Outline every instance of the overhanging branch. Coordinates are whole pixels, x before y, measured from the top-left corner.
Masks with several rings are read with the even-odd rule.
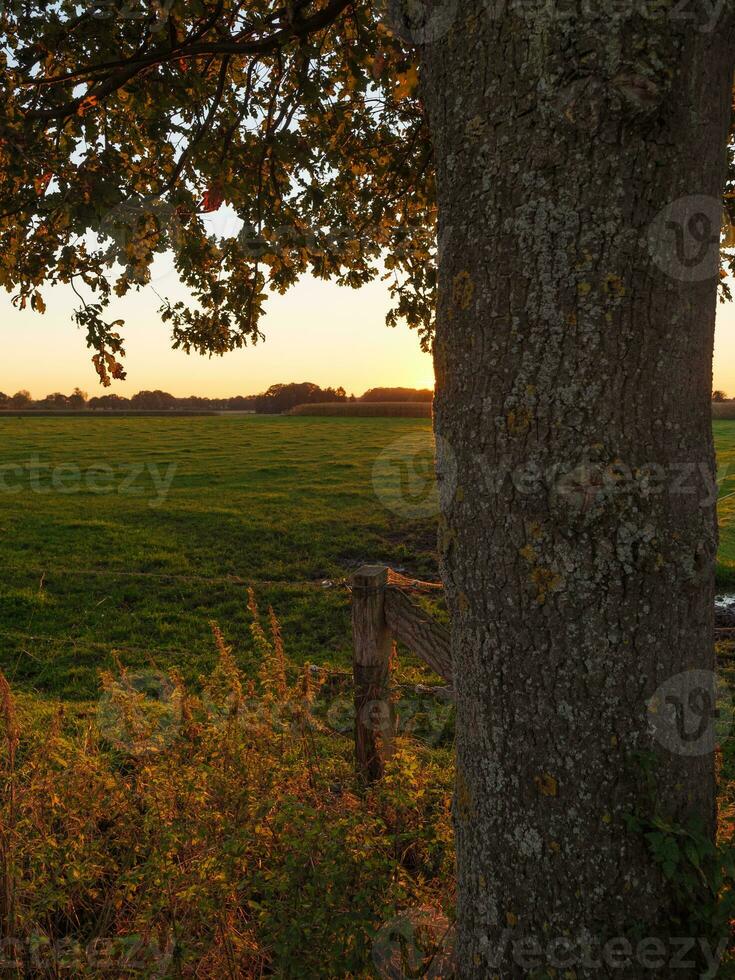
[[[242,56],[274,53],[296,39],[303,39],[332,25],[353,0],[331,0],[324,8],[305,18],[293,15],[293,5],[290,12],[283,11],[284,16],[289,16],[289,24],[266,37],[251,39],[234,38],[214,41],[187,41],[123,61],[102,66],[91,66],[63,76],[31,80],[24,84],[39,88],[95,76],[102,72],[115,71],[112,75],[76,98],[56,107],[30,110],[25,114],[28,120],[50,121],[76,114],[82,105],[91,99],[102,100],[123,86],[142,71],[176,60],[215,56]]]

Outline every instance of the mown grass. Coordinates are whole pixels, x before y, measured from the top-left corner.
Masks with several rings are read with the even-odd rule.
[[[256,667],[246,625],[245,585],[252,582],[262,602],[278,609],[291,656],[297,661],[345,665],[350,655],[349,596],[344,587],[322,588],[320,581],[338,582],[363,562],[384,562],[425,577],[435,578],[434,519],[405,520],[383,506],[372,487],[373,461],[392,441],[414,435],[430,444],[429,420],[246,417],[181,419],[9,419],[0,421],[0,465],[24,464],[24,473],[5,476],[12,488],[23,482],[22,492],[0,492],[0,528],[3,572],[0,590],[0,665],[11,681],[49,695],[85,699],[96,695],[99,670],[111,667],[116,654],[130,667],[179,665],[191,682],[214,663],[208,621],[214,618],[237,644],[235,652],[244,669]],[[170,464],[177,466],[168,495],[161,501],[150,473],[139,476],[130,492],[119,492],[131,466],[155,465],[164,476]],[[113,492],[100,492],[86,485],[89,468],[102,465],[113,469]],[[57,481],[68,484],[65,493],[51,485],[52,471],[38,466],[78,466],[84,475],[80,481],[57,469]]]
[[[384,562],[425,578],[437,577],[434,549],[435,517],[401,517],[382,503],[373,486],[373,464],[383,450],[397,440],[412,439],[431,447],[431,420],[241,416],[235,417],[104,419],[0,419],[0,466],[23,464],[23,474],[5,474],[11,489],[22,482],[21,492],[0,492],[0,545],[3,569],[0,590],[0,665],[12,682],[47,695],[81,699],[96,697],[99,670],[111,667],[116,656],[132,668],[180,666],[190,683],[213,666],[208,620],[215,619],[236,643],[236,654],[246,670],[257,667],[246,627],[245,586],[252,582],[262,602],[279,610],[290,655],[297,661],[344,666],[350,658],[349,597],[344,587],[321,587],[322,580],[337,583],[363,562]],[[719,582],[724,588],[735,581],[735,422],[714,422],[721,478]],[[83,475],[100,465],[113,469],[112,492],[99,492],[69,471],[55,471],[67,490],[52,486],[49,465],[79,467]],[[119,492],[132,467],[156,466],[160,478],[176,466],[168,495],[163,500],[148,470],[124,493]]]
[[[713,423],[718,469],[719,491],[718,518],[720,537],[720,543],[717,572],[719,585],[725,588],[735,588],[735,421],[718,420]]]

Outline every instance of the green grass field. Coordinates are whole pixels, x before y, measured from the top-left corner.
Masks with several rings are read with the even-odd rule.
[[[216,660],[208,621],[216,619],[246,669],[253,654],[248,629],[246,584],[251,582],[264,609],[271,602],[282,621],[288,652],[294,661],[345,665],[350,654],[349,597],[344,588],[322,588],[321,580],[338,580],[364,562],[384,562],[425,577],[435,577],[433,520],[403,520],[379,503],[372,485],[374,459],[390,442],[416,434],[430,446],[430,421],[414,419],[368,419],[248,417],[179,419],[9,419],[0,421],[0,466],[23,464],[23,471],[4,472],[12,492],[0,492],[3,579],[0,588],[0,665],[12,681],[53,696],[87,698],[95,694],[99,668],[112,666],[115,656],[131,667],[179,665],[193,681]],[[148,468],[133,480],[134,469],[153,466],[164,486],[172,463],[177,467],[164,500]]]
[[[99,669],[112,666],[116,657],[130,667],[163,669],[176,663],[190,681],[209,671],[215,657],[208,621],[217,620],[244,668],[254,667],[246,604],[246,585],[252,582],[262,606],[272,604],[282,621],[288,651],[293,661],[345,666],[350,656],[349,595],[343,587],[322,587],[322,580],[337,582],[364,562],[384,562],[424,578],[435,578],[434,517],[401,517],[383,504],[373,488],[373,461],[396,440],[416,438],[430,449],[430,420],[395,418],[245,417],[234,418],[56,419],[0,419],[0,467],[19,466],[23,469],[0,470],[7,486],[0,494],[2,581],[0,588],[0,665],[14,684],[52,696],[85,699],[95,696]],[[735,421],[717,421],[715,431],[721,474],[721,582],[735,581],[735,494],[735,446]]]
[[[735,420],[729,421],[720,420],[713,423],[718,466],[719,496],[718,515],[720,534],[720,546],[718,566],[718,581],[724,587],[735,588]]]

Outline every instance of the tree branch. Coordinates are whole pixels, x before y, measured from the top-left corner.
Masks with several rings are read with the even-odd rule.
[[[104,99],[142,71],[175,60],[222,55],[236,56],[272,53],[279,50],[295,39],[302,39],[333,24],[353,0],[331,0],[323,9],[304,19],[291,19],[289,25],[264,38],[245,40],[236,39],[194,42],[187,41],[163,51],[159,50],[118,63],[120,70],[84,94],[60,106],[54,108],[29,110],[26,114],[28,120],[49,121],[74,115],[85,101],[92,97],[98,100]],[[51,79],[35,79],[28,83],[37,86],[55,84],[69,80],[73,77],[82,77],[115,67],[111,65],[105,68],[92,66],[72,75]]]

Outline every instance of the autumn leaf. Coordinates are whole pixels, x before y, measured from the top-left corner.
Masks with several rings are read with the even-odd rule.
[[[97,105],[98,99],[96,95],[91,95],[84,98],[78,107],[77,112],[79,116],[83,116],[88,109]]]
[[[201,213],[209,213],[217,211],[223,203],[224,199],[222,191],[218,186],[214,185],[207,190],[204,194],[200,210]]]
[[[112,379],[117,380],[125,380],[126,374],[121,363],[111,354],[106,351],[102,351],[92,356],[92,362],[101,383],[105,387],[110,387]]]
[[[34,187],[37,194],[40,197],[44,195],[49,184],[52,178],[52,172],[47,172],[34,179]]]
[[[418,72],[417,67],[413,66],[404,73],[398,74],[396,84],[394,91],[394,97],[399,101],[407,98],[414,94],[418,84]]]

